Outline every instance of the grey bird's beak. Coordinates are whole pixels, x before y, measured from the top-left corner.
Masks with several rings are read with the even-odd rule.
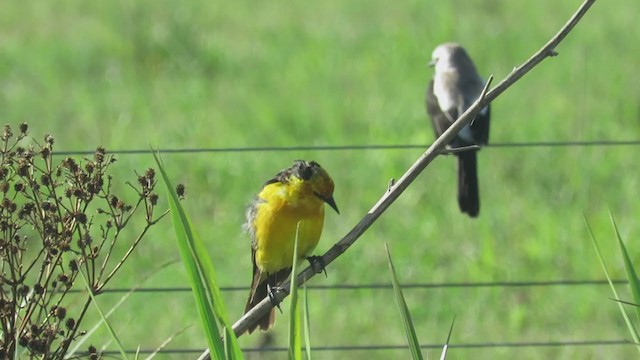
[[[433,59],[429,61],[428,64],[429,67],[434,67],[436,65],[436,61],[437,60]]]

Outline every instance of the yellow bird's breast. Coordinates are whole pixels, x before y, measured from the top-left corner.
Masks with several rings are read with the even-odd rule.
[[[324,202],[311,192],[306,192],[294,187],[290,184],[274,183],[264,187],[258,196],[260,200],[256,205],[255,219],[253,219],[255,250],[255,262],[260,271],[268,273],[273,273],[282,269],[292,266],[297,224],[299,223],[298,244],[298,252],[299,258],[306,258],[316,246],[321,236],[324,219]]]

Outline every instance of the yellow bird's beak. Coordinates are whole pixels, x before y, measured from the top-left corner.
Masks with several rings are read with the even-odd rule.
[[[330,206],[339,214],[340,214],[337,206],[333,197],[334,196],[327,197],[329,198],[319,195],[321,194],[315,193],[316,197],[317,196],[326,203]]]

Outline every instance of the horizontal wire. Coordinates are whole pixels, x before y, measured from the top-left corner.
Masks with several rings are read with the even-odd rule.
[[[588,280],[559,280],[537,281],[517,281],[509,282],[505,281],[495,282],[471,282],[449,283],[415,283],[401,284],[401,289],[422,289],[445,288],[471,288],[494,287],[533,287],[556,286],[573,286],[596,285],[608,285],[608,280]],[[337,284],[335,285],[311,285],[306,288],[310,290],[363,290],[392,289],[392,284]],[[126,293],[130,292],[151,293],[188,292],[192,289],[188,287],[142,287],[140,288],[120,288],[106,289],[101,292],[106,293]],[[225,292],[249,291],[249,287],[243,286],[241,287],[233,286],[219,288]],[[627,284],[627,280],[613,280],[614,285]],[[73,293],[85,292],[85,290],[77,289],[72,289],[68,292]]]
[[[353,145],[281,146],[247,147],[196,148],[158,149],[161,153],[169,154],[192,153],[224,153],[247,152],[303,151],[332,151],[355,150],[387,150],[410,149],[426,149],[430,144],[401,144],[391,145],[374,144],[370,145]],[[640,140],[595,140],[593,141],[544,141],[522,142],[501,142],[484,145],[481,147],[496,148],[548,147],[581,147],[604,146],[636,146],[640,145]],[[131,149],[129,150],[118,150],[108,151],[109,154],[131,155],[134,154],[149,154],[156,150],[148,149]],[[61,156],[80,155],[90,155],[95,153],[95,150],[77,150],[73,151],[54,151],[53,155]]]
[[[528,342],[492,342],[449,344],[448,348],[470,349],[491,348],[497,348],[558,347],[581,346],[603,346],[626,345],[635,345],[631,342],[623,339],[600,339],[596,340],[578,340],[541,342],[536,341]],[[334,346],[325,346],[311,347],[311,351],[364,351],[397,350],[409,349],[409,345],[336,345]],[[254,347],[250,348],[243,348],[242,352],[281,352],[288,351],[288,347]],[[202,353],[205,349],[177,349],[164,349],[159,351],[159,353],[168,354],[179,354]],[[137,352],[141,354],[147,354],[157,351],[152,349],[141,349],[139,350],[126,350],[127,353],[135,354]],[[441,349],[445,344],[424,344],[419,347],[425,349]],[[119,351],[106,351],[102,354],[109,355],[117,355]]]

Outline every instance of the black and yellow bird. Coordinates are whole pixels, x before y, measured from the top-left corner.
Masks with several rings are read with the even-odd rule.
[[[245,310],[245,314],[266,297],[271,289],[277,286],[288,277],[291,271],[296,233],[298,233],[298,258],[305,259],[317,245],[322,232],[324,221],[324,204],[326,203],[339,213],[338,209],[333,197],[334,183],[330,176],[317,162],[298,160],[290,167],[281,171],[265,183],[260,192],[248,208],[244,227],[252,239],[252,247],[253,278],[250,292]],[[258,327],[262,330],[267,330],[275,323],[275,308],[269,313],[247,330],[251,333]]]
[[[463,47],[455,43],[445,43],[436,47],[432,54],[431,66],[435,66],[434,78],[430,82],[427,90],[426,101],[427,112],[431,119],[436,136],[442,135],[452,124],[455,120],[467,110],[480,95],[486,82],[478,75],[473,62]],[[460,210],[471,217],[475,217],[479,214],[480,206],[476,154],[478,149],[456,152],[458,160],[458,201]],[[487,144],[489,133],[490,107],[488,105],[479,112],[471,123],[463,128],[449,145],[450,148],[456,148]]]

